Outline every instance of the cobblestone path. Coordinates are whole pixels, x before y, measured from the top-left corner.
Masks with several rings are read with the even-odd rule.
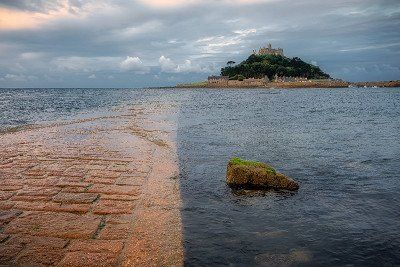
[[[35,129],[19,131],[0,135],[0,265],[11,266],[126,266],[182,265],[183,258],[178,171],[173,135],[173,124],[162,119],[149,121],[146,116],[160,106],[134,108],[128,112],[114,116],[90,119]]]

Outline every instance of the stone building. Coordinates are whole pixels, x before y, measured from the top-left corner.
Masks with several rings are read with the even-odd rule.
[[[283,49],[281,48],[274,49],[271,44],[269,44],[267,45],[269,46],[260,48],[258,52],[255,50],[253,50],[253,54],[258,55],[277,55],[284,56]]]
[[[276,74],[273,81],[276,82],[307,82],[308,80],[307,78],[303,77],[292,77],[282,76],[280,77]]]

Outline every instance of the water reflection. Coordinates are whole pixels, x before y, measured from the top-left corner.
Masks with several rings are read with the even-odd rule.
[[[297,193],[294,191],[281,190],[271,189],[260,190],[252,189],[233,189],[235,188],[231,189],[232,194],[237,197],[273,197],[278,199],[280,198],[285,199],[295,195]]]

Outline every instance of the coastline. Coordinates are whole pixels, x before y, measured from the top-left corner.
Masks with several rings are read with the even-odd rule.
[[[0,175],[2,179],[2,186],[0,190],[1,234],[0,264],[13,265],[35,264],[40,265],[75,266],[97,265],[101,266],[118,265],[122,266],[137,265],[145,266],[166,265],[183,266],[182,222],[180,216],[181,204],[179,182],[179,171],[175,140],[175,123],[169,114],[174,110],[168,105],[147,103],[137,105],[109,116],[73,121],[61,124],[45,125],[26,129],[22,128],[0,135],[0,142],[4,148],[0,153]]]
[[[274,89],[305,88],[339,88],[356,87],[360,88],[367,87],[383,87],[381,88],[390,87],[400,87],[400,80],[392,81],[385,81],[363,82],[356,82],[338,81],[334,80],[330,81],[316,81],[311,80],[303,82],[269,82],[262,86],[247,85],[245,84],[236,85],[210,84],[206,82],[202,83],[184,84],[179,84],[174,87],[164,87],[167,88],[257,88]]]

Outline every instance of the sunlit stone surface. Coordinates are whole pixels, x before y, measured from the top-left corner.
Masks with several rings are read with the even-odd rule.
[[[116,116],[96,118],[4,134],[0,136],[0,265],[42,265],[75,266],[155,265],[166,264],[181,265],[183,260],[182,238],[181,233],[179,181],[172,178],[178,175],[174,137],[175,133],[172,122],[160,117],[148,117],[143,107],[135,107]],[[157,106],[159,116],[164,115],[168,108]],[[150,111],[153,107],[149,105],[144,108]]]

